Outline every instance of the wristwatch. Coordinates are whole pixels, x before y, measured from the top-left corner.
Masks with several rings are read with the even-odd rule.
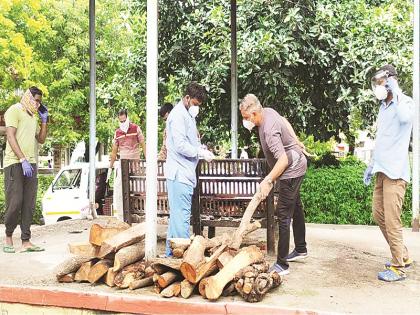
[[[23,163],[24,160],[25,162],[26,158],[24,157],[18,160],[20,161],[18,162]]]

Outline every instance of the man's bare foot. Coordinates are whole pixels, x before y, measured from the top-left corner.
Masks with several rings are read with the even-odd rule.
[[[6,240],[6,245],[11,246],[13,246],[13,238],[8,236],[6,236],[5,242]]]
[[[33,245],[30,241],[22,241],[22,248],[25,248],[23,249],[34,247],[34,243]]]

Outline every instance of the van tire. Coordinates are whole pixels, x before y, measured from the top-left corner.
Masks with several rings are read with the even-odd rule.
[[[56,221],[59,222],[67,220],[70,220],[71,218],[67,216],[63,217],[61,217]]]

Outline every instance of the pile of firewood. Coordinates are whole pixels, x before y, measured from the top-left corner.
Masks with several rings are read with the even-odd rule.
[[[186,239],[169,239],[174,258],[159,258],[148,261],[144,261],[144,248],[145,222],[132,226],[111,219],[104,224],[93,224],[90,231],[89,243],[69,244],[70,252],[75,254],[58,266],[56,272],[58,282],[87,282],[94,283],[103,282],[109,286],[123,289],[128,288],[133,290],[144,287],[153,286],[154,291],[164,297],[181,296],[188,299],[195,291],[210,300],[216,300],[222,295],[240,294],[246,301],[251,302],[261,301],[265,294],[271,289],[280,285],[282,281],[281,277],[275,272],[268,273],[268,265],[261,250],[256,245],[240,248],[244,236],[260,228],[261,224],[257,221],[250,223],[253,211],[260,200],[254,196],[243,217],[240,225],[233,235],[227,233],[210,239],[199,235]]]

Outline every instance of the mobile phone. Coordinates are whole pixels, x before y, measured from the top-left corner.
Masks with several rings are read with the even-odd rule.
[[[38,109],[39,112],[43,114],[44,113],[47,111],[47,107],[43,104],[41,103]]]

